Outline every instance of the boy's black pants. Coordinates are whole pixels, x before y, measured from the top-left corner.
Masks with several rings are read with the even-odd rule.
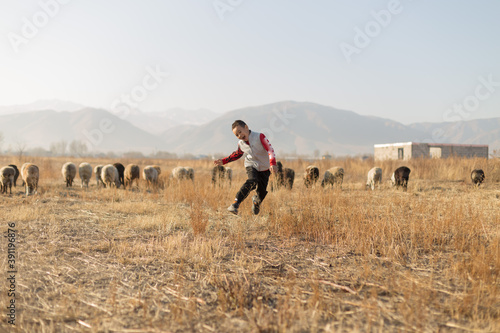
[[[256,189],[257,194],[261,202],[267,194],[267,188],[270,174],[270,170],[262,171],[258,171],[252,167],[246,167],[246,170],[248,177],[247,181],[241,187],[236,196],[239,205],[247,197],[252,190]]]

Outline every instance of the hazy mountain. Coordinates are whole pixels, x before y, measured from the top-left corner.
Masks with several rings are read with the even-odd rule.
[[[4,137],[3,149],[11,145],[13,149],[19,144],[24,144],[28,147],[40,147],[48,149],[51,143],[58,142],[62,140],[69,142],[75,140],[79,140],[87,144],[90,151],[131,151],[140,150],[146,153],[164,148],[164,144],[161,139],[132,125],[128,122],[119,118],[107,111],[100,109],[87,108],[75,112],[37,111],[0,116],[0,131]]]
[[[500,118],[491,118],[489,119],[477,119],[468,121],[433,123],[417,123],[409,125],[411,128],[425,132],[429,142],[430,141],[440,143],[484,144],[488,144],[490,152],[500,149]]]
[[[54,99],[50,100],[42,100],[36,101],[32,103],[19,105],[4,106],[0,106],[0,115],[6,114],[21,113],[32,111],[48,110],[59,111],[74,111],[82,109],[86,107],[86,106],[76,103],[68,101],[65,101]]]
[[[173,108],[165,111],[157,112],[143,112],[139,110],[131,110],[125,113],[116,113],[116,115],[123,119],[128,121],[137,127],[155,135],[160,134],[171,128],[182,125],[201,125],[209,122],[221,115],[207,109],[189,110],[178,108]]]
[[[353,112],[338,109],[313,103],[289,101],[254,107],[245,108],[229,112],[204,125],[191,128],[186,128],[180,133],[174,133],[174,129],[167,131],[161,135],[167,142],[167,150],[175,152],[189,152],[195,154],[208,154],[222,152],[229,154],[237,148],[237,140],[231,130],[231,124],[236,119],[242,119],[246,121],[250,128],[256,131],[266,133],[277,152],[294,152],[298,154],[311,154],[317,149],[322,153],[328,152],[337,155],[369,153],[373,153],[373,144],[377,143],[401,141],[417,141],[424,138],[424,133],[419,130],[413,129],[394,121],[382,118],[362,116]]]
[[[237,140],[231,130],[231,125],[235,119],[245,120],[252,130],[265,133],[269,138],[277,153],[294,153],[311,156],[317,149],[321,154],[350,155],[373,153],[373,145],[379,143],[404,142],[410,141],[421,142],[489,144],[491,152],[496,149],[500,149],[500,118],[476,120],[452,123],[418,123],[407,126],[392,120],[369,116],[364,116],[348,111],[312,103],[288,101],[230,111],[202,125],[193,125],[193,123],[206,121],[218,114],[205,110],[194,111],[172,110],[150,114],[134,110],[121,117],[101,109],[86,108],[71,112],[60,112],[49,110],[0,115],[0,132],[4,136],[3,149],[10,147],[15,150],[19,144],[25,144],[26,148],[41,147],[48,149],[51,143],[78,140],[85,142],[91,151],[109,152],[142,151],[147,154],[154,150],[162,150],[180,154],[209,155],[217,153],[229,154],[237,148]],[[150,133],[162,131],[161,136]]]

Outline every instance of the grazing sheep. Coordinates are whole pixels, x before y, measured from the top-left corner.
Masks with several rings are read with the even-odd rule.
[[[321,185],[323,187],[329,184],[333,186],[337,184],[342,188],[343,179],[344,175],[344,169],[341,167],[336,166],[338,167],[333,167],[326,171],[322,180]]]
[[[161,169],[160,166],[156,165],[150,165],[157,170],[158,176],[159,177],[161,173]]]
[[[106,185],[102,179],[101,177],[101,173],[102,171],[103,165],[97,165],[94,169],[95,176],[96,178],[96,185],[98,189],[101,185],[102,185],[105,189]]]
[[[12,193],[12,184],[14,183],[15,169],[9,166],[6,166],[0,169],[0,185],[1,193],[7,193],[7,187],[9,187],[10,193],[11,195]]]
[[[379,187],[380,187],[382,180],[382,169],[378,167],[373,167],[375,168],[370,169],[368,173],[367,178],[366,189],[371,188],[372,192],[375,188],[375,184],[378,183]]]
[[[26,196],[36,193],[38,185],[39,177],[39,168],[35,165],[31,163],[24,163],[21,169],[21,176],[25,184]]]
[[[148,166],[146,166],[143,170],[143,177],[146,181],[148,185],[148,187],[151,186],[156,186],[158,181],[158,173],[157,169],[150,165]]]
[[[68,162],[64,164],[61,171],[66,183],[66,187],[71,187],[74,179],[76,175],[76,168],[75,164],[71,163],[72,162]]]
[[[188,177],[188,171],[183,167],[177,167],[172,170],[172,173],[171,177],[175,179],[180,180],[187,179]]]
[[[7,165],[15,170],[14,181],[14,185],[16,188],[17,184],[17,180],[20,174],[19,170],[16,165],[12,164],[11,165]]]
[[[187,172],[187,179],[194,181],[194,169],[190,167],[184,167]]]
[[[409,175],[411,171],[408,167],[404,166],[397,168],[394,172],[391,177],[392,186],[396,186],[396,188],[398,188],[402,185],[404,191],[407,191],[407,187],[409,179]]]
[[[309,187],[313,185],[318,181],[319,177],[319,168],[315,166],[311,165],[306,168],[303,178],[304,180],[304,186]]]
[[[140,169],[138,165],[133,164],[129,164],[125,167],[124,176],[124,189],[125,187],[130,185],[130,187],[132,187],[133,181],[136,180],[137,187],[139,187]]]
[[[121,183],[119,177],[118,171],[114,165],[108,164],[103,167],[101,171],[101,178],[108,187],[110,188],[114,186],[118,189],[121,185]]]
[[[274,188],[279,189],[280,187],[284,187],[290,189],[290,191],[293,187],[293,185],[295,177],[295,171],[292,169],[287,168],[283,168],[281,161],[278,161],[276,165],[277,165],[278,170],[275,176],[275,181],[271,183],[271,190],[273,191],[276,189]]]
[[[212,184],[215,186],[218,181],[219,185],[220,187],[226,179],[229,183],[229,185],[231,185],[232,179],[232,169],[228,167],[220,166],[214,166],[212,170]]]
[[[84,162],[79,165],[79,176],[81,179],[81,186],[83,189],[84,183],[87,188],[89,187],[89,182],[91,178],[92,174],[92,168],[90,164]]]
[[[473,184],[478,187],[482,184],[485,178],[485,175],[483,170],[481,169],[474,169],[471,173],[471,179]]]
[[[114,163],[113,166],[117,169],[119,177],[119,180],[122,185],[124,184],[124,173],[125,167],[120,163]]]

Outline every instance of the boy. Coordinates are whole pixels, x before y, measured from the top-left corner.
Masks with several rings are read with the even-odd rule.
[[[253,196],[252,214],[256,215],[259,214],[261,203],[267,194],[267,189],[270,173],[269,168],[273,173],[277,173],[276,160],[274,151],[270,143],[264,134],[251,131],[243,120],[236,120],[232,125],[232,131],[239,140],[238,145],[238,150],[234,152],[228,157],[214,161],[214,165],[223,165],[237,160],[246,153],[244,164],[248,177],[246,181],[239,190],[233,203],[228,207],[228,211],[237,215],[239,206],[252,190],[256,189],[257,195]]]

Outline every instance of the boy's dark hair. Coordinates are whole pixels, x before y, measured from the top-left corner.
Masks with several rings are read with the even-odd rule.
[[[236,120],[232,125],[232,129],[236,128],[238,126],[245,127],[247,125],[244,121],[240,120]]]

